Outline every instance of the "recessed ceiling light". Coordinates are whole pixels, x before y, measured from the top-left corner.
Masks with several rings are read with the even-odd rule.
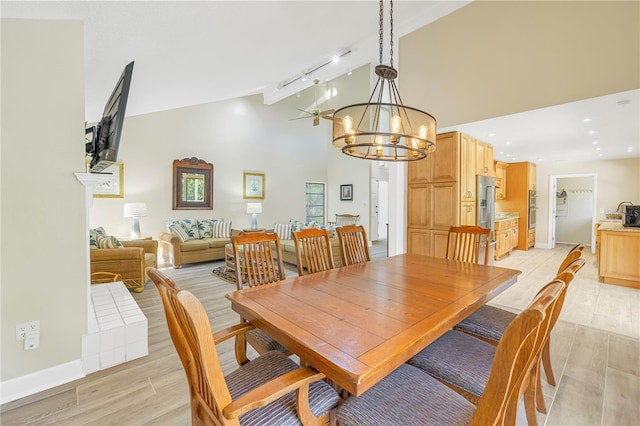
[[[586,118],[582,121],[587,122],[591,121],[591,119],[590,118]]]
[[[506,154],[506,157],[510,157],[511,155],[510,154]]]
[[[594,141],[592,142],[594,145],[598,144],[598,141]]]
[[[491,137],[495,136],[495,133],[489,133],[489,135],[487,136]]]
[[[632,147],[628,147],[627,151],[628,150],[630,152],[634,149]]]
[[[596,132],[592,130],[593,131],[589,131],[589,134],[593,134]]]
[[[604,155],[601,153],[597,155],[600,157],[601,157]]]
[[[601,149],[598,147],[596,147],[596,151],[600,151]]]
[[[510,141],[506,141],[505,143],[506,145],[510,145],[512,143]]]
[[[543,159],[542,158],[538,158],[537,161],[543,161]]]
[[[336,55],[337,56],[334,56],[332,60],[334,63],[338,63],[340,61],[340,57]]]
[[[499,152],[500,155],[504,155],[504,152],[500,151],[502,152]]]

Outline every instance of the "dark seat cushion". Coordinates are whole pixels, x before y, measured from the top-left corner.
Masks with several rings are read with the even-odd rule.
[[[444,382],[449,383],[476,396],[481,397],[490,374],[496,347],[486,342],[464,333],[456,331],[449,331],[408,361],[408,363],[435,377]]]
[[[376,426],[437,425],[456,425],[469,424],[475,411],[474,405],[446,386],[411,365],[403,364],[375,385],[360,396],[350,396],[343,404],[338,407],[337,416],[338,423],[343,426],[360,425]]]
[[[498,343],[507,327],[517,315],[514,313],[489,305],[484,305],[470,316],[456,325],[453,329],[488,339]]]
[[[298,369],[299,365],[279,351],[269,351],[239,368],[225,377],[231,395],[234,400],[259,386],[288,372]],[[245,425],[300,425],[296,409],[296,392],[293,391],[283,397],[269,404],[246,413],[240,416],[240,424]],[[324,381],[317,381],[309,385],[309,401],[312,412],[317,416],[324,415],[337,405],[339,397],[336,391]]]

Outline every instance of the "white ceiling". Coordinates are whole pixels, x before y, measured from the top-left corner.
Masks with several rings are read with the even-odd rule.
[[[312,85],[312,79],[328,80],[365,64],[378,61],[378,2],[369,0],[349,1],[124,1],[120,2],[106,1],[0,1],[0,14],[4,18],[49,19],[76,19],[84,21],[85,41],[85,108],[87,121],[99,120],[105,102],[124,66],[135,59],[133,78],[127,109],[128,116],[262,93],[266,104],[270,104]],[[639,90],[455,127],[494,145],[496,158],[505,161],[527,161],[588,160],[640,157]],[[399,37],[466,5],[470,1],[423,1],[395,0],[394,5],[394,34]],[[283,82],[290,82],[306,72],[328,62],[334,56],[348,51],[338,64],[331,63],[310,75],[305,83],[301,78],[283,88]],[[394,46],[396,65],[399,46],[396,39]],[[384,44],[385,62],[388,62],[388,45]],[[627,106],[615,105],[622,100],[630,100]],[[586,124],[584,118],[593,119]]]

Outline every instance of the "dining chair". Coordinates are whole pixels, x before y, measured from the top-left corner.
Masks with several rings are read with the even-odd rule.
[[[345,225],[345,226],[335,228],[338,236],[341,253],[342,262],[344,266],[370,261],[371,260],[367,240],[366,232],[363,226],[359,225]]]
[[[571,264],[577,259],[581,258],[582,252],[578,250],[575,250],[570,252],[566,255],[558,269],[557,273],[561,273],[563,271]]]
[[[447,243],[446,258],[452,260],[457,260],[472,263],[478,263],[480,255],[482,244],[487,245],[490,238],[491,229],[474,226],[462,225],[464,226],[451,226],[449,230]],[[483,265],[487,265],[489,258],[489,251],[487,246],[484,251]]]
[[[307,273],[310,274],[323,271],[334,268],[333,258],[329,234],[326,229],[310,228],[305,228],[298,231],[292,231],[296,253],[298,274],[300,276],[304,275],[304,265],[306,265]]]
[[[338,423],[343,426],[360,425],[382,426],[393,425],[420,425],[461,424],[482,425],[515,424],[520,390],[526,376],[532,365],[533,359],[532,353],[538,342],[541,328],[549,305],[553,304],[563,284],[557,282],[555,286],[549,287],[544,297],[539,298],[520,314],[509,324],[490,364],[490,373],[482,394],[476,406],[446,385],[411,364],[403,364],[361,395],[348,397],[338,408],[337,415]],[[463,334],[451,331],[447,333]]]
[[[510,322],[517,316],[515,313],[490,305],[484,305],[479,309],[461,322],[454,326],[454,330],[470,335],[496,347],[502,337],[505,330]],[[540,359],[549,383],[555,386],[555,381],[551,365],[550,350],[550,340],[547,335],[547,339],[543,343]],[[578,270],[585,264],[585,260],[581,258],[576,260],[555,278],[562,280],[568,288]],[[537,365],[538,370],[534,372],[536,406],[539,411],[545,413],[546,408],[541,391],[541,387],[539,369],[539,361]],[[562,309],[566,291],[559,300],[557,304],[555,314],[559,315]],[[549,335],[553,328],[550,328]]]
[[[294,424],[305,423],[321,425],[329,423],[339,399],[337,392],[323,381],[324,375],[311,367],[301,367],[279,351],[270,351],[253,360],[242,363],[238,369],[224,376],[216,348],[217,344],[243,333],[254,327],[249,323],[242,323],[213,334],[207,313],[197,298],[187,290],[180,290],[170,278],[155,269],[150,269],[149,274],[160,294],[163,304],[171,338],[183,364],[189,385],[192,425],[251,425],[264,424],[265,419],[276,419],[281,424]]]
[[[239,235],[235,235],[231,237],[234,253],[236,276],[238,289],[241,290],[243,286],[243,273],[245,276],[249,287],[280,281],[285,277],[280,240],[277,234],[264,232],[247,232]]]
[[[349,214],[336,214],[336,220],[335,222],[336,226],[356,225],[359,220],[360,216],[361,215]]]
[[[584,249],[585,248],[584,244],[580,243],[578,243],[569,250],[569,253],[576,251],[578,251],[582,252]]]
[[[487,387],[495,357],[502,341],[498,343],[497,347],[467,334],[454,330],[450,330],[407,362],[420,369],[453,389],[474,404],[478,404]],[[523,396],[529,426],[536,425],[535,405],[536,399],[536,369],[535,365],[539,363],[540,353],[546,337],[557,319],[555,310],[566,289],[565,283],[558,279],[554,279],[543,288],[528,307],[541,303],[545,299],[545,318],[539,329],[539,333],[534,346],[530,353],[532,360],[522,382],[522,386],[516,389],[518,397]]]
[[[231,239],[234,256],[237,287],[240,291],[243,287],[242,277],[246,277],[246,281],[249,287],[253,287],[283,280],[285,277],[280,240],[277,234],[262,232],[250,232],[232,236]],[[260,355],[271,350],[277,350],[289,355],[290,353],[286,348],[258,328],[254,328],[245,334],[246,340]],[[242,344],[241,336],[236,344]],[[240,321],[247,321],[242,317]]]

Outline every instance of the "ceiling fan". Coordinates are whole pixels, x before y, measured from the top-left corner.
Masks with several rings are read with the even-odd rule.
[[[318,102],[317,89],[319,81],[320,80],[314,79],[315,91],[315,97],[314,108],[309,111],[302,109],[296,108],[300,111],[308,115],[304,116],[290,119],[291,120],[296,120],[309,118],[313,118],[313,126],[319,125],[320,117],[330,120],[333,120],[332,114],[336,111],[333,109],[322,111],[318,108]]]

